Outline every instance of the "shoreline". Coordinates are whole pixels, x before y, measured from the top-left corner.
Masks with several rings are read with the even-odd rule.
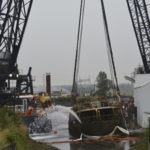
[[[21,117],[16,114],[11,108],[3,107],[4,108],[0,108],[0,149],[2,149],[8,145],[9,146],[10,146],[15,143],[16,147],[14,150],[16,149],[17,150],[58,150],[58,148],[52,146],[47,144],[35,141],[30,138],[29,137],[28,127],[21,121]]]

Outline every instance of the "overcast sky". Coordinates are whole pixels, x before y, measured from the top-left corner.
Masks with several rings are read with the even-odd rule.
[[[19,67],[25,74],[27,71],[29,66],[33,67],[32,73],[36,78],[35,85],[43,85],[43,75],[47,72],[51,72],[52,78],[52,85],[72,84],[76,44],[77,33],[79,16],[80,0],[34,0],[26,30],[25,34],[19,54],[18,61]],[[134,68],[141,64],[141,59],[138,47],[136,41],[128,11],[126,1],[124,0],[104,0],[105,4],[110,34],[114,56],[119,83],[127,82],[124,78],[125,75],[129,75],[133,72]],[[79,77],[83,79],[90,77],[93,83],[94,82],[99,71],[104,71],[110,76],[105,35],[101,10],[100,0],[86,0],[83,35],[82,44],[80,66]]]

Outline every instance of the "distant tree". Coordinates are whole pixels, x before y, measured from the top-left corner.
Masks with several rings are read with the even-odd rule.
[[[100,71],[97,77],[96,82],[97,80],[97,86],[96,84],[97,90],[96,91],[96,95],[101,96],[107,96],[108,93],[113,86],[112,81],[108,79],[107,78],[107,74],[105,72],[101,71]]]

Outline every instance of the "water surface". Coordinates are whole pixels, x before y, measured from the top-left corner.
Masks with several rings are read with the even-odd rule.
[[[63,106],[58,106],[60,107],[56,107],[51,110],[47,112],[47,116],[50,120],[51,119],[53,131],[51,133],[43,135],[44,136],[36,136],[35,140],[46,143],[58,142],[58,144],[52,144],[53,146],[58,148],[61,150],[129,150],[131,146],[135,145],[137,141],[124,141],[118,142],[110,140],[109,141],[97,142],[92,142],[88,141],[71,143],[59,143],[59,141],[65,141],[70,140],[70,136],[68,130],[68,117],[69,113],[71,113],[69,109]]]

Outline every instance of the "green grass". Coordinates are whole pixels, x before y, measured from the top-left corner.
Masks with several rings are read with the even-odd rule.
[[[28,131],[27,127],[22,124],[19,116],[10,108],[4,107],[6,108],[0,108],[0,148],[4,146],[4,145],[11,144],[15,142],[16,144],[17,150],[56,150],[56,148],[50,147],[45,144],[39,143],[36,142],[30,139],[29,139],[28,135]]]
[[[21,123],[19,116],[11,109],[13,108],[9,108],[5,107],[4,108],[0,108],[0,130],[1,130],[13,127],[18,127],[22,124]]]
[[[148,150],[148,141],[149,133],[149,129],[145,129],[147,130],[141,135],[141,141],[135,146],[130,149],[132,150]]]

